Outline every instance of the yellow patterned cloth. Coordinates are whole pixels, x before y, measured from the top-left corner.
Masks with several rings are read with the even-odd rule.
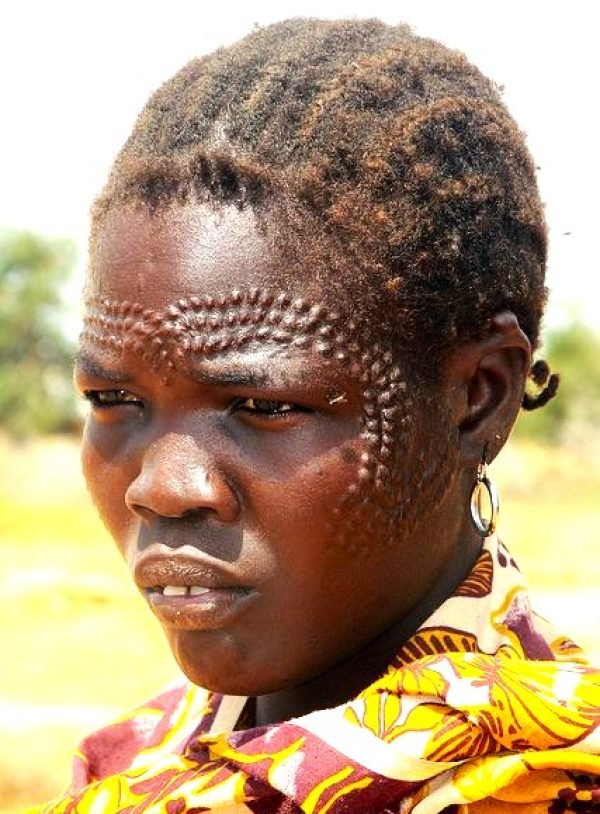
[[[600,671],[588,666],[579,648],[532,612],[520,572],[502,542],[490,537],[469,577],[401,648],[386,674],[349,703],[268,727],[233,731],[247,699],[221,696],[187,684],[176,687],[84,740],[75,762],[72,787],[64,797],[32,811],[42,814],[159,814],[197,814],[208,809],[226,813],[384,814],[435,814],[444,811],[474,814],[600,812]]]

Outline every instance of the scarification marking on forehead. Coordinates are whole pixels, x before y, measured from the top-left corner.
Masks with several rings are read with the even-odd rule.
[[[145,309],[139,304],[94,297],[88,299],[81,338],[118,351],[125,349],[138,353],[157,370],[173,371],[191,355],[214,355],[229,349],[243,347],[255,341],[268,341],[300,347],[312,347],[324,356],[333,355],[341,361],[347,361],[350,354],[359,352],[359,346],[353,339],[348,342],[335,328],[339,315],[320,305],[311,305],[302,298],[293,299],[284,293],[274,293],[258,289],[252,289],[247,292],[235,291],[225,295],[182,299],[162,310]],[[351,320],[345,327],[351,336],[357,328]]]
[[[355,482],[350,485],[341,509],[345,515],[354,504],[364,505],[370,515],[369,528],[374,529],[384,523],[389,529],[389,543],[393,544],[398,520],[403,514],[403,496],[394,484],[394,472],[398,451],[410,427],[410,403],[400,369],[394,362],[392,353],[376,342],[357,339],[357,326],[353,320],[342,320],[339,314],[320,304],[313,304],[302,298],[293,298],[283,292],[254,288],[245,291],[236,290],[222,295],[181,299],[161,310],[147,309],[137,303],[93,296],[87,299],[81,340],[118,353],[125,351],[136,353],[158,372],[167,376],[182,368],[197,356],[211,357],[231,349],[242,348],[257,342],[273,342],[285,347],[312,349],[326,358],[336,358],[363,387],[363,412],[361,434],[365,449],[362,454]]]

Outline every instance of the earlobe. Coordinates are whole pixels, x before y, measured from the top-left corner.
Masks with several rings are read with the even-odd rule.
[[[466,466],[475,466],[480,462],[483,448],[487,445],[487,461],[491,461],[503,446],[517,417],[522,401],[525,384],[531,361],[531,346],[529,340],[520,327],[516,316],[511,312],[503,312],[492,318],[487,335],[480,340],[457,349],[454,361],[454,370],[458,377],[462,408],[458,423],[462,456]]]

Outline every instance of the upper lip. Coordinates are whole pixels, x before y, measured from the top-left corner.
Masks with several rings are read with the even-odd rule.
[[[147,550],[136,559],[133,570],[134,579],[139,588],[145,589],[168,586],[199,586],[216,589],[221,588],[234,588],[249,587],[219,564],[199,554],[195,555],[180,553],[162,546],[160,550]]]

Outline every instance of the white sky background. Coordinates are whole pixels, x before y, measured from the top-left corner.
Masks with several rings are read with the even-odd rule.
[[[0,7],[0,227],[28,228],[54,235],[74,236],[81,245],[80,268],[84,267],[88,208],[103,182],[115,153],[128,135],[134,119],[151,91],[193,57],[240,38],[256,23],[264,24],[291,16],[376,16],[388,22],[408,22],[420,34],[431,36],[461,50],[490,77],[505,87],[504,100],[526,133],[539,170],[539,179],[550,228],[550,256],[548,282],[552,292],[547,322],[552,326],[574,311],[600,329],[600,271],[596,250],[598,208],[596,198],[600,180],[598,115],[600,50],[597,38],[599,4],[591,0],[560,2],[533,0],[291,0],[244,2],[175,0],[4,0]]]

